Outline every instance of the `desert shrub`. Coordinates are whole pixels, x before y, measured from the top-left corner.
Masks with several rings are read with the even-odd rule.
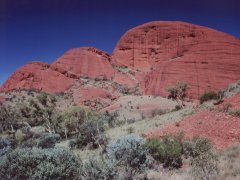
[[[162,165],[165,167],[169,167],[180,168],[182,165],[182,146],[181,141],[177,136],[173,136],[167,135],[161,139],[159,138],[152,138],[147,141],[146,146],[149,150],[150,154],[152,155],[155,160],[159,161],[164,164]]]
[[[109,165],[109,163],[104,159],[100,157],[92,157],[86,161],[83,165],[83,171],[82,169],[84,179],[87,180],[91,180],[95,179],[100,180],[110,180],[117,179],[118,174],[117,173],[115,169]]]
[[[217,93],[213,91],[208,91],[210,92],[205,92],[202,96],[201,94],[200,100],[201,105],[202,103],[210,100],[218,100],[220,98],[218,93]]]
[[[90,120],[92,121],[87,121],[85,122],[81,125],[79,134],[75,142],[75,147],[79,148],[83,148],[87,146],[89,146],[89,148],[94,148],[94,149],[99,147],[103,150],[104,150],[107,142],[107,139],[104,133],[105,129],[104,128],[104,122],[103,122],[99,120]]]
[[[11,146],[11,142],[6,139],[0,139],[0,157],[1,157],[10,152],[11,152],[12,148]]]
[[[40,148],[44,148],[42,149],[49,148],[54,148],[56,143],[56,142],[60,140],[60,135],[58,134],[47,134],[45,135],[39,139],[38,146]]]
[[[193,139],[193,155],[190,160],[191,161],[192,173],[194,179],[210,179],[212,175],[218,172],[218,167],[217,163],[218,161],[217,157],[214,153],[212,149],[212,145],[209,139],[205,138],[199,138],[199,137]]]
[[[230,110],[229,113],[234,116],[240,117],[240,110]]]
[[[150,160],[148,155],[148,151],[145,146],[145,139],[135,135],[129,135],[110,141],[106,148],[108,160],[112,167],[123,169],[125,177],[125,179],[131,179],[138,173],[142,172],[151,165],[151,160]]]
[[[0,104],[0,132],[7,131],[12,131],[10,130],[15,129],[19,126],[17,126],[17,120],[16,122],[17,117],[16,114],[15,109],[12,108],[12,107],[4,105],[5,104]]]
[[[19,145],[24,141],[25,137],[24,133],[20,130],[17,130],[15,134],[15,138],[17,142]]]
[[[118,85],[118,91],[123,94],[126,94],[124,95],[130,94],[130,90],[127,85]]]
[[[56,128],[55,128],[57,132],[58,133],[65,136],[65,137],[75,135],[79,133],[81,127],[84,122],[92,120],[96,120],[98,117],[99,116],[88,109],[80,107],[72,107],[61,113],[57,114],[53,118],[56,123]]]
[[[66,150],[60,149],[18,149],[3,157],[0,162],[0,177],[6,180],[19,179],[80,179],[81,166],[82,164],[78,157],[77,157],[70,152]]]
[[[36,139],[31,138],[25,141],[21,144],[20,148],[30,148],[37,147],[38,143]]]
[[[134,129],[131,125],[130,127],[126,129],[126,130],[128,134],[132,134],[134,131]]]
[[[116,119],[118,115],[117,112],[111,113],[110,113],[107,111],[100,117],[102,121],[107,123],[109,127],[115,127],[116,123]]]
[[[168,98],[175,100],[178,100],[176,101],[180,100],[181,102],[181,106],[182,106],[186,105],[184,103],[184,101],[187,95],[187,91],[189,87],[188,88],[188,84],[184,82],[180,82],[176,83],[176,85],[168,88],[167,87],[168,94],[169,92]]]
[[[174,110],[177,111],[183,108],[179,105],[176,105]]]
[[[183,153],[186,158],[192,157],[196,157],[197,153],[195,150],[195,144],[194,142],[190,140],[187,140],[183,142]]]
[[[226,113],[230,111],[232,107],[232,104],[228,103],[227,104],[223,104],[223,110],[222,108],[223,112],[227,112]]]
[[[168,111],[169,110],[161,109],[153,109],[151,113],[151,117],[154,117],[158,115],[162,115],[167,113]]]
[[[46,93],[42,93],[40,94],[36,97],[42,105],[47,106],[48,99],[48,95]]]

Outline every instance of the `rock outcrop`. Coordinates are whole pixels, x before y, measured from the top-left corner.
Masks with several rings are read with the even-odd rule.
[[[74,83],[75,80],[69,77],[67,77],[67,75],[57,71],[51,69],[51,66],[45,63],[37,62],[32,62],[20,68],[15,72],[10,77],[3,85],[0,89],[1,92],[14,90],[15,89],[32,89],[39,90],[50,93],[56,93],[63,92],[70,88]]]
[[[112,79],[114,75],[114,70],[111,64],[110,65],[111,57],[111,56],[104,52],[95,48],[89,47],[84,47],[80,48],[75,48],[68,51],[53,63],[52,66],[58,70],[64,70],[71,73],[79,76],[83,76],[91,78],[106,79]]]
[[[125,33],[118,43],[114,51],[112,56],[98,49],[90,47],[75,48],[68,51],[50,65],[38,62],[33,62],[26,65],[17,70],[3,85],[0,89],[0,93],[20,88],[40,90],[51,93],[56,93],[69,91],[74,92],[78,102],[88,101],[87,97],[90,99],[95,98],[99,93],[106,99],[109,97],[119,97],[126,93],[158,95],[166,95],[166,88],[180,81],[184,81],[188,83],[190,87],[189,92],[189,97],[196,98],[206,91],[223,89],[230,83],[234,82],[240,78],[240,40],[224,33],[204,27],[182,22],[162,22],[161,21],[147,23],[132,29]],[[76,95],[77,92],[84,94],[90,88],[89,93],[97,93],[90,96],[86,96],[79,100],[80,95]]]
[[[125,33],[118,43],[113,54],[113,59],[123,65],[145,72],[142,83],[142,89],[145,94],[162,95],[166,95],[166,87],[173,85],[178,81],[186,81],[190,86],[190,96],[195,98],[208,90],[217,90],[224,87],[240,78],[240,40],[224,33],[204,27],[182,22],[159,22],[147,23],[132,29]]]

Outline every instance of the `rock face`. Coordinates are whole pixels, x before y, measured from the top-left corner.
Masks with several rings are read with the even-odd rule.
[[[145,72],[142,83],[142,89],[145,94],[162,95],[166,95],[166,87],[173,85],[178,81],[186,81],[190,86],[190,96],[191,96],[196,98],[207,90],[216,90],[224,87],[240,78],[240,40],[224,33],[204,27],[182,22],[150,22],[132,29],[125,33],[118,43],[113,54],[113,59],[123,65]]]
[[[61,69],[79,76],[85,76],[91,78],[111,79],[114,75],[114,70],[111,64],[110,63],[111,59],[110,55],[107,54],[102,51],[95,48],[87,47],[81,47],[83,48],[78,48],[72,49],[68,51],[51,65],[57,69]]]
[[[74,83],[74,79],[70,78],[63,74],[59,72],[52,69],[50,65],[44,63],[38,62],[32,62],[17,70],[3,85],[0,90],[1,92],[5,91],[9,91],[15,89],[34,89],[39,90],[50,93],[54,93],[63,92],[70,88]]]
[[[104,103],[109,104],[108,99],[119,97],[126,93],[158,95],[166,95],[166,88],[180,81],[185,81],[190,85],[189,96],[193,98],[198,98],[204,91],[217,90],[225,87],[230,83],[234,82],[240,78],[240,40],[224,33],[204,27],[182,22],[162,22],[161,21],[147,23],[132,29],[125,33],[118,43],[112,56],[98,49],[90,47],[75,48],[68,51],[64,54],[51,65],[38,62],[33,62],[26,65],[17,70],[4,84],[0,89],[0,93],[20,88],[35,89],[51,93],[71,91],[79,102],[87,102],[97,98],[98,95],[101,96]],[[88,92],[94,94],[92,95],[83,97],[81,94]]]

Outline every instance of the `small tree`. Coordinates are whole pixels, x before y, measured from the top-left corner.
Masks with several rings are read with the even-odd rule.
[[[83,123],[80,128],[79,134],[74,144],[73,142],[72,145],[78,148],[83,148],[87,146],[91,147],[89,148],[94,148],[94,149],[99,147],[102,150],[104,150],[107,142],[107,138],[104,133],[105,129],[104,128],[104,123],[100,120],[90,120]]]
[[[181,103],[181,106],[185,106],[184,101],[187,95],[188,85],[187,83],[183,82],[179,82],[174,86],[170,87],[166,90],[169,92],[168,98],[171,99],[178,101],[182,102]]]

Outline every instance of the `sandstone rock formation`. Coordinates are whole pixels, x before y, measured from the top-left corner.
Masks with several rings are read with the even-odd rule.
[[[145,75],[142,82],[142,89],[145,94],[166,95],[165,88],[172,85],[179,81],[185,81],[191,86],[190,93],[191,97],[197,97],[207,90],[217,90],[225,87],[230,83],[235,81],[240,78],[240,40],[224,33],[204,27],[182,22],[150,22],[132,29],[125,33],[118,43],[113,54],[113,58],[120,64],[145,72]]]
[[[240,40],[224,33],[204,27],[182,22],[162,22],[160,21],[147,23],[132,29],[125,33],[118,43],[114,51],[112,56],[98,49],[90,47],[75,48],[68,51],[50,65],[38,62],[33,62],[26,65],[17,70],[3,85],[0,89],[0,93],[20,88],[35,89],[51,93],[68,92],[74,93],[77,102],[85,102],[92,99],[100,94],[105,100],[109,98],[122,96],[125,93],[135,94],[166,95],[166,88],[174,84],[179,81],[185,81],[190,85],[189,97],[198,98],[204,91],[215,90],[225,88],[228,84],[240,79]],[[89,93],[95,93],[92,95],[83,97],[80,93],[85,93],[85,88],[89,88]]]
[[[67,77],[67,75],[52,69],[51,70],[51,66],[45,63],[37,62],[32,62],[18,69],[3,85],[0,90],[1,92],[5,91],[9,91],[15,89],[33,89],[40,90],[45,92],[52,93],[64,92],[74,84],[74,79],[69,77]]]

